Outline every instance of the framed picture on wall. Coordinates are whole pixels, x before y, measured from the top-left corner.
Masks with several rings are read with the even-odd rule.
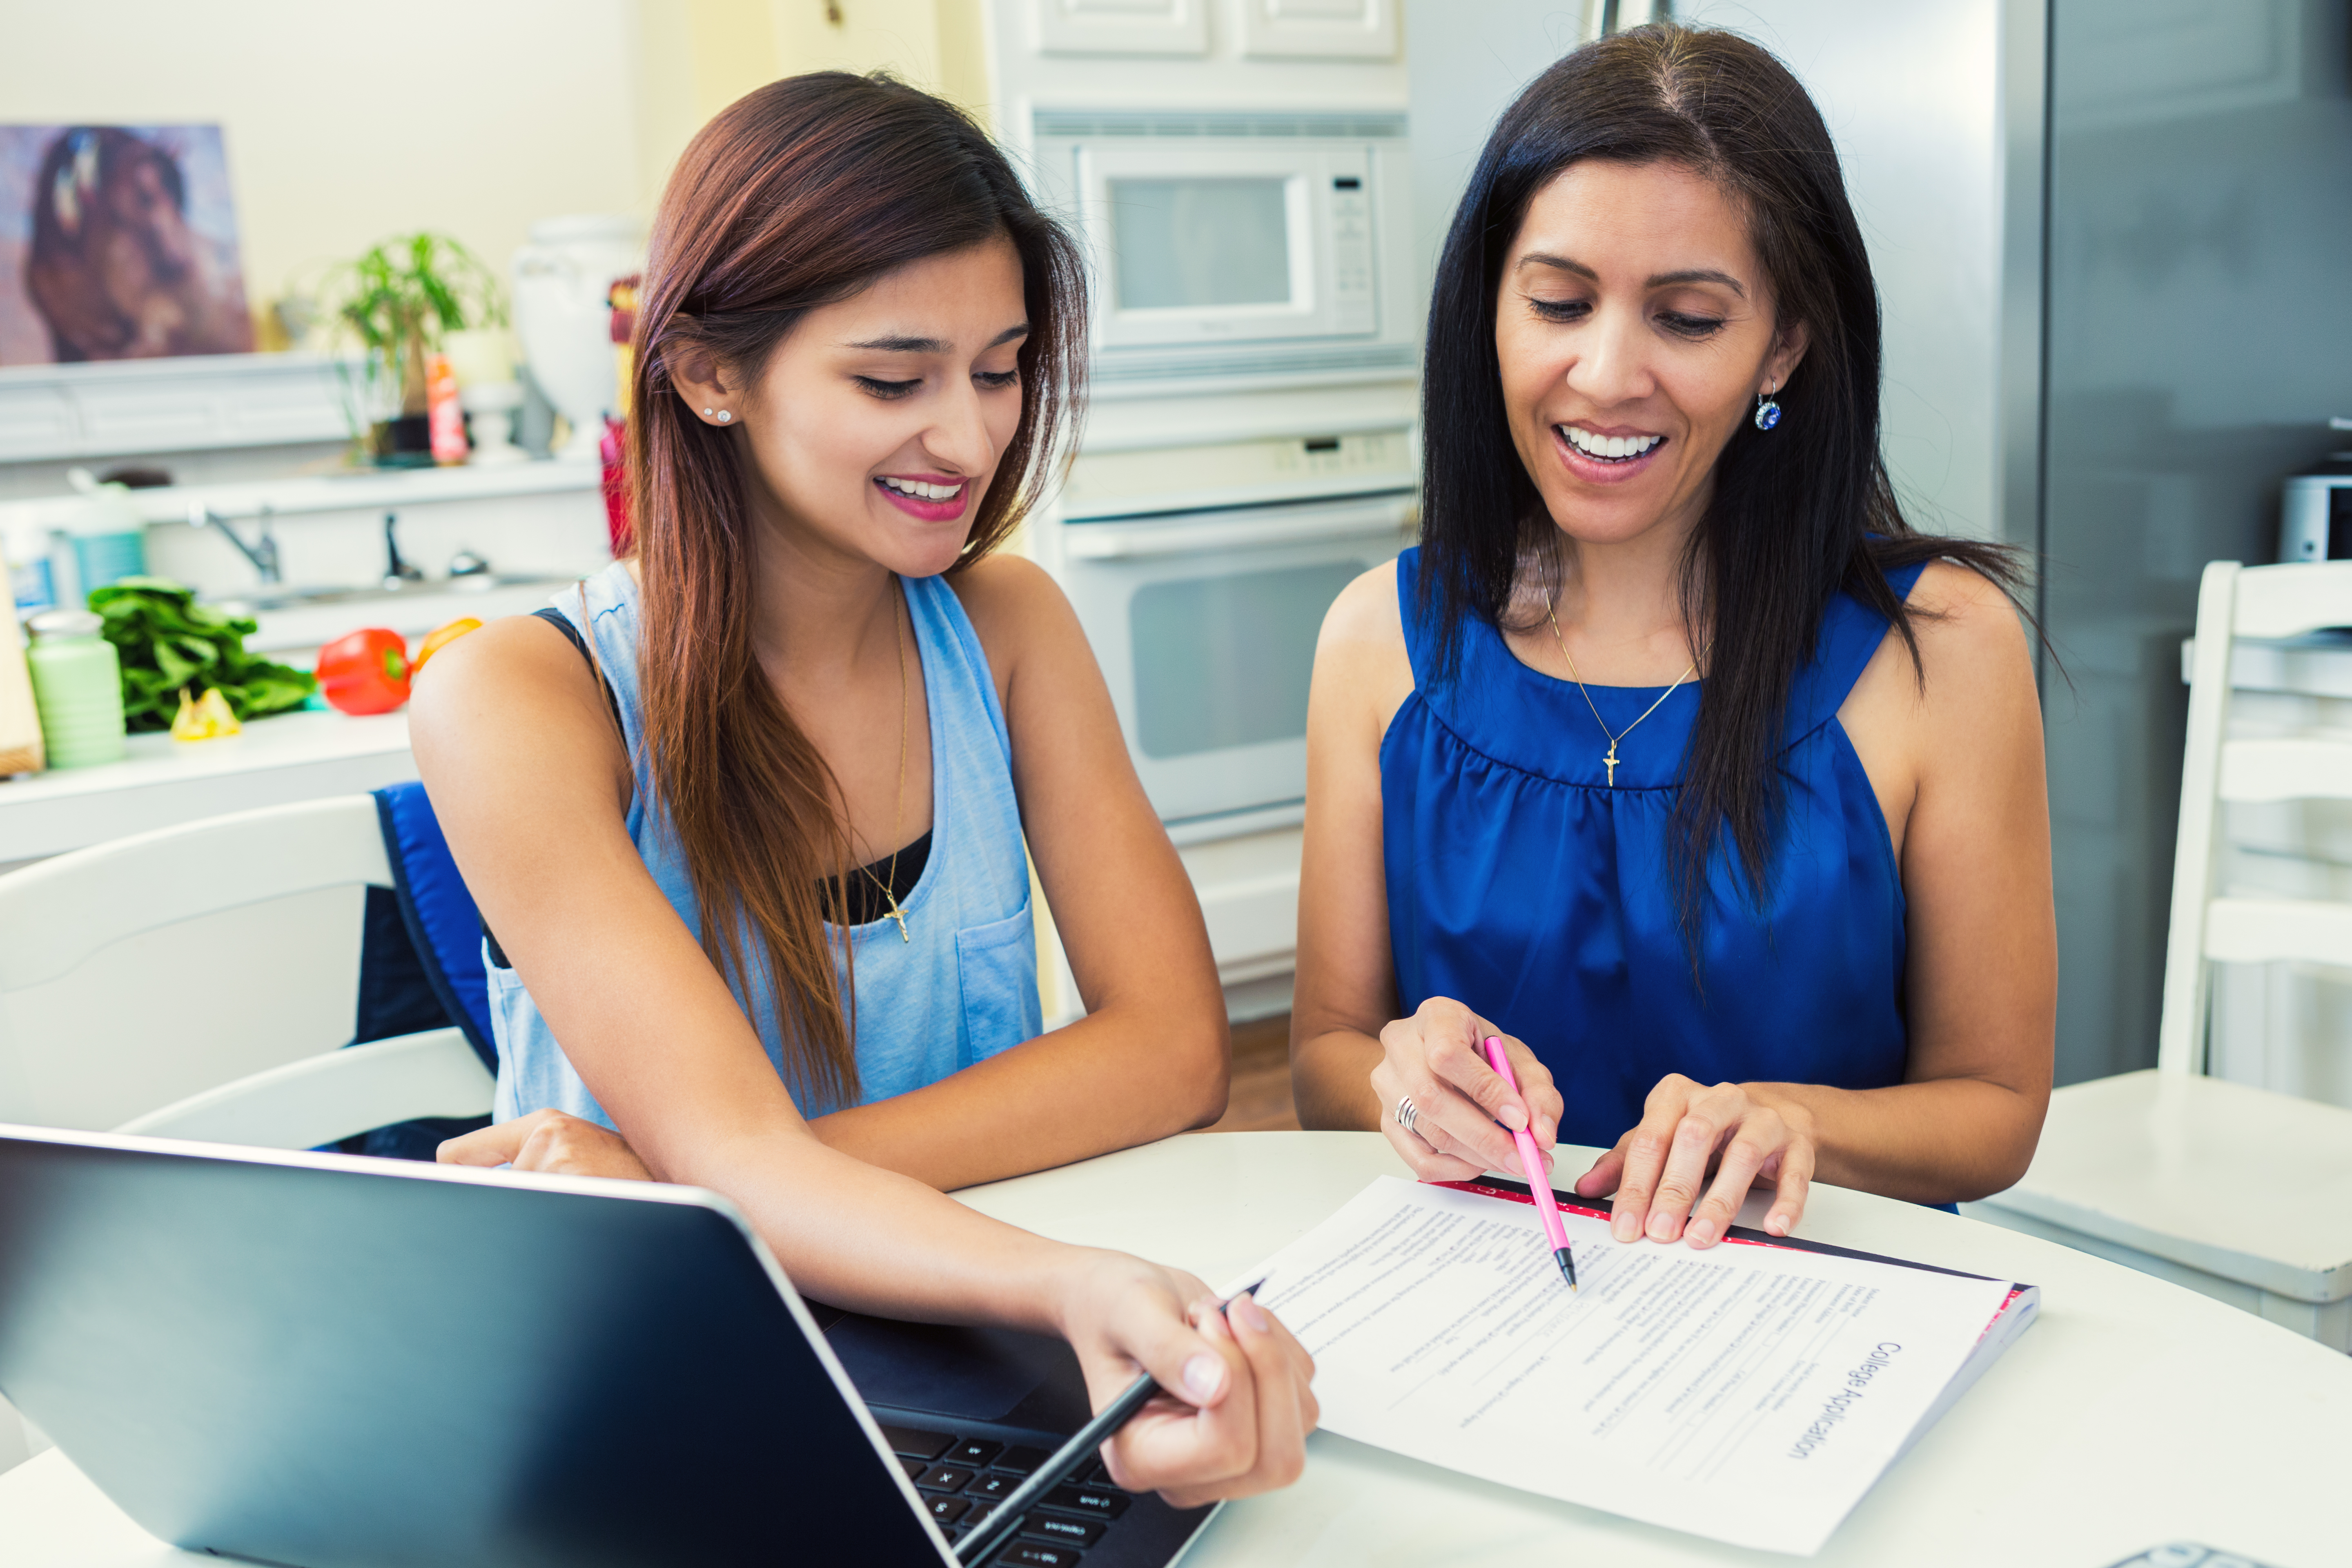
[[[218,126],[0,126],[0,364],[64,363],[248,352],[254,347],[221,131]]]

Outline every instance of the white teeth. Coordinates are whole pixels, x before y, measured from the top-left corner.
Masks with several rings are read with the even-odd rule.
[[[1627,437],[1600,437],[1571,426],[1559,426],[1571,445],[1587,455],[1604,459],[1622,459],[1645,453],[1664,438],[1656,436]]]
[[[959,495],[962,487],[961,482],[944,485],[938,485],[885,476],[881,478],[881,482],[893,489],[918,499],[942,500],[952,499]]]

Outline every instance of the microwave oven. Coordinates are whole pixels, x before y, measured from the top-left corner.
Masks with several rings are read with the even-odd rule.
[[[1087,247],[1093,269],[1093,379],[1105,392],[1207,381],[1286,383],[1415,373],[1418,289],[1409,239],[1411,212],[1405,116],[1382,113],[1037,110],[1030,132],[1041,194],[1069,218]]]

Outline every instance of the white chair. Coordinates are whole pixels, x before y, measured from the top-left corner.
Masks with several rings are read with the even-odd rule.
[[[0,877],[0,1121],[299,1150],[415,1117],[468,1117],[488,1111],[494,1084],[458,1028],[439,1028],[341,1049],[353,1021],[363,887],[393,885],[373,797],[361,795],[241,813],[92,847]],[[0,1472],[48,1446],[5,1401],[0,1401]]]
[[[2283,638],[2352,623],[2352,563],[2255,567],[2211,563],[2200,585],[2158,1068],[2057,1089],[2034,1161],[2022,1182],[1967,1212],[2170,1279],[2344,1351],[2352,1352],[2352,1111],[2206,1077],[2212,963],[2292,961],[2352,966],[2352,903],[2229,895],[2221,889],[2221,803],[2352,798],[2352,738],[2227,738],[2235,638]]]
[[[299,1150],[415,1117],[471,1117],[488,1111],[494,1084],[459,1030],[450,1026],[344,1048],[351,1034],[363,886],[393,884],[373,797],[360,795],[236,814],[88,847],[0,877],[0,1121]]]

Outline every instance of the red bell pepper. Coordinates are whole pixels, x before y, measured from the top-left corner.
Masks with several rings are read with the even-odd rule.
[[[321,647],[316,669],[319,689],[327,702],[343,712],[357,715],[388,712],[405,703],[410,694],[410,667],[404,639],[394,630],[377,627],[357,630]]]

